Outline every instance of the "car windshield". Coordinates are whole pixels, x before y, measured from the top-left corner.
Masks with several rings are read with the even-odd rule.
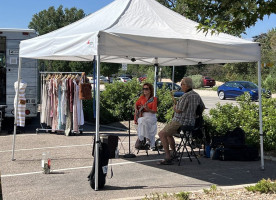
[[[173,90],[181,90],[181,87],[178,85],[174,83],[174,87]]]
[[[204,77],[204,79],[212,79],[209,77]]]
[[[253,89],[257,89],[258,87],[258,86],[251,82],[242,82],[244,83],[240,83],[244,88]]]
[[[181,90],[181,87],[178,85],[174,83],[173,85],[173,89],[172,87],[172,83],[158,83],[157,86],[158,88],[162,88],[163,86],[163,84],[165,84],[167,89],[172,90],[178,90],[176,91]]]

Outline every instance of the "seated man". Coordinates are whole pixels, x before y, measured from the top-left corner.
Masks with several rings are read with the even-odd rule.
[[[152,148],[155,147],[155,136],[157,132],[157,120],[156,116],[157,108],[157,98],[153,96],[153,89],[154,91],[152,84],[148,83],[144,83],[146,84],[143,84],[143,93],[137,101],[135,105],[135,124],[138,124],[137,132],[139,141],[143,141],[145,137],[146,138],[147,146]],[[140,148],[136,145],[135,145],[138,149]]]
[[[181,89],[186,93],[182,96],[181,96],[176,105],[175,104],[173,108],[174,110],[174,115],[172,121],[165,126],[158,134],[163,145],[163,146],[165,153],[165,159],[158,164],[169,165],[173,164],[169,149],[169,145],[170,146],[174,154],[175,150],[175,141],[173,137],[173,135],[177,133],[179,128],[183,125],[186,126],[194,126],[195,124],[196,114],[196,110],[199,104],[202,113],[205,108],[205,106],[201,98],[197,93],[192,90],[193,84],[192,79],[187,77],[186,77],[181,80]]]

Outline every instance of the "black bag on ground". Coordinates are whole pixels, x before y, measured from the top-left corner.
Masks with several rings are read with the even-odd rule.
[[[223,146],[227,148],[243,148],[243,147],[245,144],[245,134],[244,130],[239,127],[237,127],[232,131],[228,131],[225,135],[219,136],[213,136],[212,139],[211,144],[211,148],[215,148],[214,149],[220,146]]]
[[[245,134],[244,130],[239,127],[238,127],[233,130],[234,131],[229,131],[225,134],[223,143],[224,147],[235,148],[240,147],[238,146],[243,147],[245,144]]]
[[[213,154],[211,158],[213,160],[219,160],[220,159],[223,148],[223,146],[220,146],[215,149]]]
[[[108,167],[108,163],[110,155],[109,156],[110,152],[108,146],[108,144],[100,142],[99,143],[99,155],[98,174],[98,189],[102,189],[104,187],[106,180],[107,171]],[[88,180],[92,189],[95,189],[95,158],[94,160],[91,172],[90,173],[88,176]],[[94,142],[93,149],[93,153],[92,153],[94,156],[95,140]]]
[[[116,149],[118,146],[118,141],[119,137],[115,135],[113,135],[101,134],[100,139],[102,143],[106,143],[108,145],[109,151],[109,159],[115,158],[115,153]]]
[[[259,154],[258,147],[254,146],[244,145],[243,147],[237,148],[229,148],[225,147],[221,149],[220,148],[220,152],[219,159],[225,161],[255,161],[259,160]]]
[[[213,136],[211,140],[211,145],[210,143],[211,148],[215,149],[220,146],[223,146],[224,142],[224,138],[226,137],[222,136]]]

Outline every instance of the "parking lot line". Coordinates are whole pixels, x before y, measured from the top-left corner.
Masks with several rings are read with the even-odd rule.
[[[77,147],[88,146],[92,146],[92,144],[82,144],[80,145],[73,145],[61,146],[45,147],[36,148],[24,149],[19,149],[14,151],[29,151],[36,150],[51,149],[62,148]],[[2,150],[4,151],[0,151],[0,153],[12,152],[11,151],[13,150]]]
[[[109,164],[109,166],[125,165],[132,164],[145,163],[150,162],[154,162],[164,160],[162,159],[153,159],[151,160],[134,161],[132,161],[122,162]],[[1,175],[1,178],[13,177],[18,176],[22,176],[29,175],[40,174],[44,172],[42,171],[37,171],[35,172],[31,172],[15,174],[11,174]],[[51,172],[57,172],[73,170],[85,169],[89,168],[93,169],[92,168],[91,164],[90,166],[86,166],[73,168],[67,168],[61,169],[51,170]],[[185,159],[189,157],[184,157],[181,159]]]

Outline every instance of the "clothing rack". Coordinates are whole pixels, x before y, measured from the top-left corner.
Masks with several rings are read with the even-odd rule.
[[[46,76],[46,75],[53,74],[60,74],[64,75],[67,74],[72,74],[76,75],[76,74],[80,75],[85,72],[39,72],[40,76],[40,82],[41,80],[40,86],[41,84],[40,91],[40,114],[41,112],[42,98],[42,94],[43,88],[42,88],[44,80]],[[41,122],[40,120],[40,124],[41,128],[37,128],[36,130],[36,134],[38,134],[40,130],[41,131],[45,131],[47,133],[52,131],[52,129],[51,128],[47,128],[48,127],[46,124],[46,128]],[[81,128],[79,128],[79,132],[77,133],[82,134],[83,133],[83,129]],[[55,130],[55,132],[65,132],[65,130],[61,129],[63,130]],[[72,129],[70,132],[70,136],[73,132],[73,134],[77,134]]]

